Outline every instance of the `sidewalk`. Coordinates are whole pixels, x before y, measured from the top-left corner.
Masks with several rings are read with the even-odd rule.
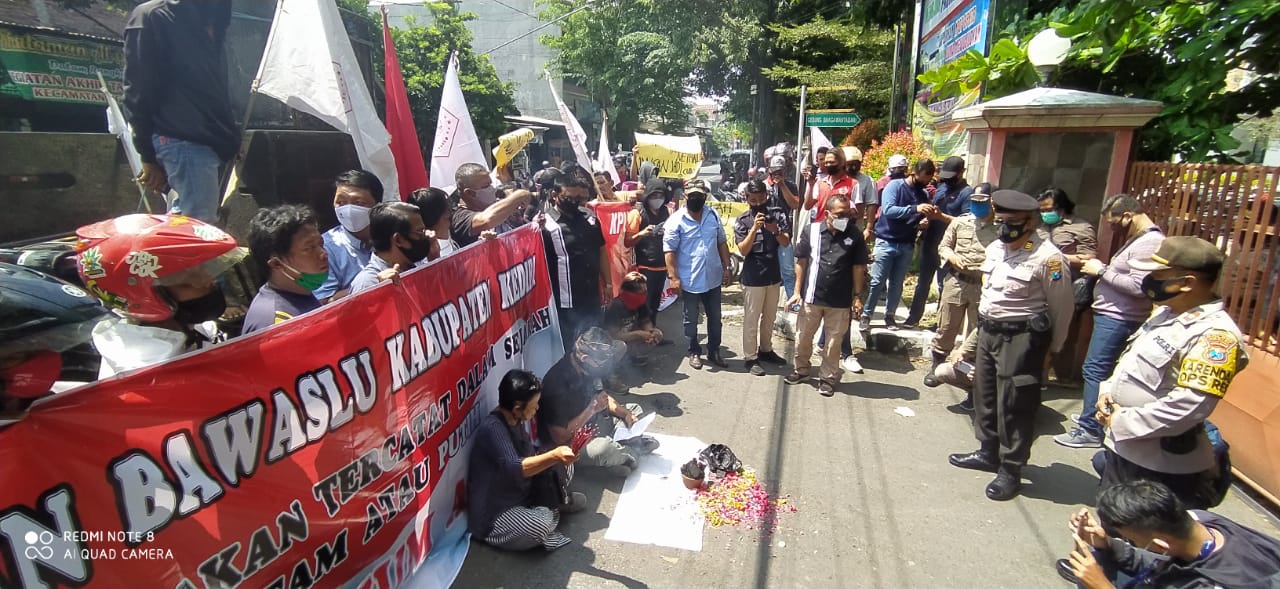
[[[1053,571],[1053,562],[1072,548],[1066,518],[1083,504],[1091,504],[1097,481],[1088,462],[1093,451],[1068,449],[1054,444],[1050,436],[1063,432],[1066,416],[1078,410],[1079,390],[1050,387],[1037,423],[1039,436],[1024,475],[1024,493],[1006,503],[990,502],[982,492],[992,475],[950,467],[946,454],[975,448],[969,417],[947,410],[963,396],[956,388],[922,388],[923,374],[905,356],[866,352],[860,355],[866,374],[846,376],[835,397],[823,399],[811,385],[785,386],[782,368],[771,367],[770,375],[756,378],[742,370],[739,320],[725,324],[723,343],[730,369],[693,371],[683,361],[684,342],[677,309],[663,312],[660,325],[677,344],[660,349],[646,369],[645,382],[617,398],[659,413],[654,431],[728,444],[774,494],[788,495],[798,511],[780,516],[781,528],[771,537],[746,529],[706,527],[701,553],[603,540],[623,481],[581,468],[573,486],[589,498],[586,512],[566,516],[559,529],[575,542],[555,552],[504,553],[475,542],[455,587],[803,588],[880,587],[1069,588]],[[1233,492],[1217,511],[1246,525],[1280,537],[1275,520]],[[793,343],[776,336],[777,352],[789,357]],[[622,374],[629,383],[637,383],[641,375],[632,367]],[[897,407],[911,408],[914,418],[893,413]]]

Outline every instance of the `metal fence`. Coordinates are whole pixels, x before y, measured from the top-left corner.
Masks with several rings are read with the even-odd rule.
[[[1155,162],[1135,162],[1130,169],[1127,192],[1141,200],[1147,213],[1170,235],[1195,235],[1216,244],[1229,258],[1219,286],[1228,310],[1251,345],[1280,357],[1277,338],[1280,333],[1280,257],[1277,224],[1280,219],[1280,200],[1276,190],[1280,182],[1280,168],[1272,167],[1205,164],[1175,164]]]

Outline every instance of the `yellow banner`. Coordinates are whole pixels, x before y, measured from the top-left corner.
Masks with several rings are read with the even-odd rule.
[[[736,251],[736,246],[735,229],[736,219],[748,210],[749,206],[745,202],[722,201],[716,201],[708,200],[707,205],[715,210],[720,218],[721,222],[726,234],[727,240],[730,245],[730,251]]]
[[[501,168],[511,161],[534,137],[534,131],[527,128],[521,128],[501,136],[498,138],[499,145],[493,149],[493,153],[495,160],[495,168]]]
[[[695,136],[671,136],[636,133],[635,156],[641,161],[652,161],[659,169],[659,176],[665,178],[673,178],[692,179],[696,178],[702,162],[702,147],[700,139]]]

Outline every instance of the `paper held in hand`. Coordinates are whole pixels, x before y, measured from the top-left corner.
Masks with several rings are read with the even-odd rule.
[[[615,442],[619,442],[639,436],[643,434],[656,417],[656,413],[649,413],[649,414],[637,420],[633,426],[629,428],[622,424],[618,425],[612,437]]]

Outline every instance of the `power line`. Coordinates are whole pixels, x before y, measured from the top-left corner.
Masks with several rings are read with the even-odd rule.
[[[583,5],[557,18],[488,50],[481,53],[481,55],[487,55],[493,52],[561,21],[566,19],[574,14],[583,10],[591,6],[597,0],[587,0]]]

